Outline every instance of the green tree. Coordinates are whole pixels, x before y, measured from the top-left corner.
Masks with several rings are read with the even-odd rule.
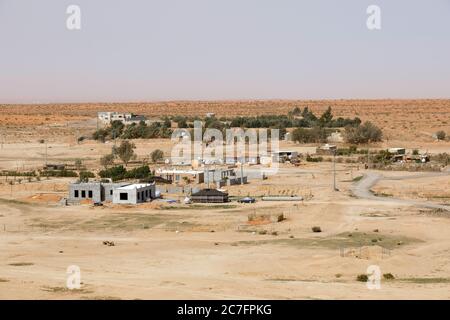
[[[89,178],[95,178],[95,174],[89,171],[81,171],[79,175],[79,182],[89,182]]]
[[[100,158],[100,164],[106,169],[108,169],[108,167],[113,165],[114,163],[115,155],[111,153],[112,154],[108,154]]]
[[[333,118],[333,116],[332,112],[331,107],[328,107],[328,108],[321,116],[319,120],[320,125],[324,127],[326,126],[330,126]]]
[[[115,148],[115,151],[117,155],[122,161],[125,165],[126,167],[129,162],[132,159],[136,157],[134,150],[136,147],[134,144],[126,140],[122,141],[119,147]]]
[[[163,126],[167,128],[171,128],[171,121],[167,116],[163,118]]]
[[[345,138],[348,143],[357,144],[375,142],[381,141],[383,136],[382,130],[371,122],[366,122],[359,126],[355,127],[347,126],[345,132]]]
[[[96,131],[95,131],[92,138],[95,140],[102,141],[100,142],[105,142],[108,135],[108,131],[104,129],[100,129]]]
[[[76,170],[81,170],[82,164],[82,160],[80,159],[76,159],[74,163]]]
[[[150,157],[153,163],[155,163],[159,161],[164,159],[164,154],[162,150],[158,149],[155,149],[150,155]]]

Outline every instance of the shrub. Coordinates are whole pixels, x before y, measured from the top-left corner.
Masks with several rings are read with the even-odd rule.
[[[49,170],[47,171],[45,170],[40,172],[41,176],[52,177],[78,177],[78,175],[75,171],[67,170]]]
[[[383,134],[380,128],[370,122],[366,122],[358,127],[347,126],[345,130],[345,138],[348,143],[357,144],[376,142],[381,141]]]
[[[446,153],[441,153],[434,156],[432,156],[432,159],[441,164],[445,166],[449,165],[450,163],[450,154]]]
[[[96,140],[100,141],[105,142],[106,139],[108,135],[108,131],[104,129],[100,129],[96,131],[95,131],[92,136],[93,139]]]
[[[124,175],[124,178],[127,179],[145,179],[151,177],[152,175],[148,166],[143,166],[141,167],[135,168],[129,171],[126,171]]]
[[[312,227],[312,231],[315,233],[319,233],[322,232],[321,227],[317,226],[313,226],[315,227]]]
[[[126,170],[121,164],[120,166],[116,166],[108,169],[103,170],[99,172],[99,176],[102,178],[110,178],[114,181],[120,180],[124,179],[126,171]]]
[[[100,164],[106,169],[108,169],[108,167],[114,164],[114,158],[115,158],[113,154],[109,154],[100,158]]]
[[[367,282],[368,280],[368,276],[365,274],[361,274],[357,276],[356,279],[357,281],[362,282]]]
[[[309,155],[307,155],[306,161],[309,162],[321,162],[323,161],[323,157],[322,156],[316,157],[312,157]]]
[[[155,149],[150,155],[152,162],[155,163],[159,161],[164,159],[164,154],[162,150],[158,149]]]
[[[311,129],[299,128],[295,129],[292,133],[292,141],[302,143],[312,143],[325,142],[328,134],[326,130],[323,128],[317,127],[315,127]]]
[[[0,176],[18,176],[31,177],[36,176],[36,172],[34,171],[25,172],[13,171],[1,171],[0,174]]]
[[[438,131],[436,134],[436,136],[438,140],[445,140],[446,136],[446,133],[445,132],[441,130],[442,131]]]
[[[384,275],[383,273],[383,278],[386,280],[394,280],[395,278],[393,274],[391,273],[385,273]]]
[[[82,164],[82,160],[80,159],[76,159],[74,162],[74,164],[77,170],[81,170]]]
[[[81,171],[79,174],[79,181],[82,182],[88,182],[89,180],[89,178],[95,178],[95,174],[93,172],[87,171]]]

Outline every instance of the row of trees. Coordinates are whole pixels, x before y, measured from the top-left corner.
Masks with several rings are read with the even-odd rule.
[[[135,144],[124,139],[118,147],[114,146],[111,151],[111,153],[104,156],[100,158],[100,163],[105,169],[105,171],[109,167],[113,165],[116,159],[120,159],[126,167],[130,161],[136,159],[137,156],[134,150],[136,148]],[[150,154],[150,158],[153,163],[156,163],[164,158],[164,154],[162,150],[156,149]]]
[[[361,125],[355,126],[346,126],[345,129],[344,137],[347,143],[356,144],[361,144],[365,143],[378,142],[382,140],[383,135],[382,130],[372,123],[370,122],[366,122]],[[296,142],[303,143],[323,143],[327,141],[327,137],[330,135],[333,130],[326,128],[317,126],[310,129],[304,128],[299,128],[295,129],[292,133],[292,140]]]
[[[357,117],[353,119],[341,117],[334,119],[330,106],[321,116],[317,116],[307,107],[302,110],[296,107],[286,115],[266,115],[246,117],[221,118],[211,117],[206,117],[202,119],[198,117],[191,117],[175,116],[170,119],[177,123],[179,128],[188,128],[192,127],[192,122],[196,120],[202,120],[206,128],[224,129],[232,127],[253,128],[311,128],[315,127],[338,128],[342,128],[346,126],[357,126],[361,124],[361,120]]]
[[[122,166],[124,165],[115,166],[107,169],[102,170],[98,173],[101,178],[109,178],[113,181],[117,181],[127,179],[136,179],[143,180],[150,179],[154,177],[154,173],[150,171],[149,165],[146,165],[129,170]]]
[[[170,119],[169,122],[155,122],[149,125],[148,125],[143,121],[137,124],[135,123],[125,126],[122,122],[118,121],[112,121],[110,125],[106,128],[99,129],[93,133],[93,140],[98,140],[104,142],[107,140],[110,140],[118,138],[127,139],[142,139],[165,138],[170,138],[172,134],[172,131],[170,127]]]

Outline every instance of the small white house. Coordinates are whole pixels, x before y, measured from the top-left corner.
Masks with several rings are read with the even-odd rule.
[[[146,202],[152,199],[156,198],[155,182],[151,184],[133,184],[117,188],[113,190],[113,204],[134,204]]]
[[[298,158],[298,152],[296,151],[287,150],[283,150],[281,151],[273,151],[272,154],[272,161],[275,162],[281,162],[295,160]]]

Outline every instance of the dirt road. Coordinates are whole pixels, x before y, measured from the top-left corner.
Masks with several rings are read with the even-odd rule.
[[[441,209],[446,210],[450,212],[450,207],[433,203],[428,202],[411,200],[401,199],[389,197],[380,197],[373,194],[370,189],[375,185],[381,180],[401,180],[422,178],[440,176],[446,175],[450,175],[450,172],[447,171],[443,173],[433,173],[425,174],[418,176],[404,176],[391,178],[387,178],[380,174],[379,173],[371,172],[366,173],[364,176],[352,189],[353,194],[359,198],[374,200],[392,203],[392,204],[405,205],[435,209]]]

